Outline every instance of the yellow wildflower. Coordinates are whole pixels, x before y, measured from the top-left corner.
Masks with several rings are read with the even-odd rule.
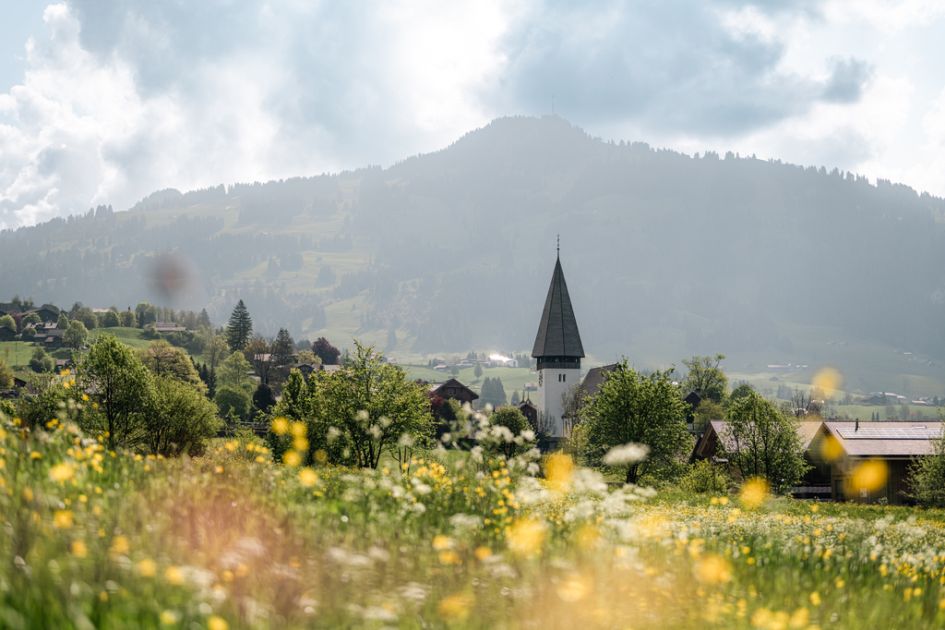
[[[152,560],[147,558],[139,561],[136,566],[138,574],[144,577],[152,577],[156,575],[157,567],[156,563]]]
[[[460,593],[448,596],[441,600],[438,606],[438,611],[441,617],[448,620],[455,621],[463,621],[468,618],[472,601],[469,595]]]
[[[80,558],[84,558],[88,555],[88,550],[86,545],[83,540],[76,539],[71,544],[71,552],[75,557]]]
[[[698,561],[695,567],[695,576],[698,581],[702,583],[711,585],[725,583],[730,581],[732,577],[732,568],[730,563],[724,558],[715,554],[711,554],[704,557]]]
[[[228,630],[229,626],[225,619],[217,615],[211,615],[207,620],[207,626],[208,630]]]
[[[545,462],[545,476],[549,486],[553,489],[561,492],[565,492],[569,489],[575,466],[571,457],[565,453],[557,452],[549,455]],[[494,473],[494,476],[499,476]]]
[[[68,529],[72,527],[74,523],[73,514],[71,510],[55,510],[53,517],[53,523],[56,528],[61,529]]]
[[[768,500],[770,488],[767,480],[758,477],[747,480],[743,485],[739,496],[742,506],[748,509],[755,509],[763,505]]]
[[[159,618],[159,622],[163,625],[175,625],[179,620],[179,616],[176,612],[169,610],[165,610],[160,613]]]
[[[284,417],[277,417],[273,419],[271,426],[272,432],[278,435],[285,435],[289,430],[289,421]]]
[[[299,472],[299,478],[300,484],[304,487],[313,487],[318,482],[318,474],[310,467],[304,467]]]
[[[492,552],[490,548],[485,546],[478,546],[474,551],[474,555],[477,560],[484,561],[492,556]]]
[[[183,584],[185,580],[183,571],[179,567],[171,565],[165,569],[164,576],[165,580],[170,584],[175,585],[179,585]]]
[[[508,547],[515,555],[526,557],[534,556],[540,552],[547,534],[547,527],[543,522],[533,518],[525,518],[519,519],[513,523],[506,533]]]
[[[127,554],[130,549],[129,541],[124,535],[118,535],[113,539],[110,552],[115,555],[122,555]]]
[[[432,545],[434,550],[440,551],[450,549],[454,546],[454,542],[452,538],[444,535],[437,535],[433,537]]]
[[[283,456],[283,461],[285,465],[292,467],[296,467],[301,464],[302,458],[300,454],[297,451],[291,450],[286,452]]]
[[[50,467],[49,476],[52,481],[59,483],[63,483],[73,478],[75,471],[73,466],[68,463],[64,462]]]

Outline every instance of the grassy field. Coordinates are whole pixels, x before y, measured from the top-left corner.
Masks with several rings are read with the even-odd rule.
[[[90,342],[104,334],[112,335],[128,346],[138,349],[146,347],[153,341],[142,337],[143,330],[138,328],[114,327],[112,328],[100,328],[91,330],[89,334]]]
[[[109,452],[68,425],[31,434],[4,420],[0,430],[0,618],[4,627],[174,627],[185,628],[420,627],[729,628],[928,628],[945,626],[945,516],[942,512],[890,507],[808,503],[756,494],[703,496],[633,487],[608,487],[598,473],[576,467],[564,454],[544,461],[544,476],[532,477],[514,464],[418,453],[406,471],[390,465],[376,471],[328,467],[298,468],[272,463],[267,449],[255,440],[217,441],[204,457],[168,460]]]
[[[20,369],[25,368],[28,364],[35,347],[31,342],[17,341],[5,341],[0,343],[0,359],[10,367],[16,369]]]

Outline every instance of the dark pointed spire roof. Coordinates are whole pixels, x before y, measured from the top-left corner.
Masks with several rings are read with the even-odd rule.
[[[545,303],[532,353],[532,357],[556,357],[581,358],[585,356],[579,332],[559,258],[557,258],[551,282]]]

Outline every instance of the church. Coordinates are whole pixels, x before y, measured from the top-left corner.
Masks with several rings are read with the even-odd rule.
[[[580,386],[581,360],[585,356],[578,327],[561,264],[559,251],[556,261],[531,356],[537,360],[538,380],[537,412],[539,425],[552,439],[559,440],[569,438],[572,419],[566,417],[565,400]]]

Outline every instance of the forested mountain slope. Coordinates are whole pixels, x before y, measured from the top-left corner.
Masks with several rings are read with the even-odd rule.
[[[159,301],[148,281],[156,259],[170,252],[189,269],[190,285],[173,299],[175,307],[207,308],[221,322],[239,295],[245,299],[261,330],[272,333],[280,324],[309,337],[323,331],[364,336],[389,349],[434,352],[495,347],[530,348],[554,259],[555,234],[562,234],[562,260],[586,348],[601,359],[639,352],[658,362],[697,352],[768,352],[772,356],[790,356],[799,341],[831,343],[834,335],[945,358],[945,201],[885,181],[874,185],[853,175],[729,155],[695,157],[642,145],[596,140],[558,117],[499,119],[439,152],[411,158],[393,166],[261,184],[239,184],[183,194],[171,189],[153,194],[125,213],[100,208],[90,214],[0,234],[0,296],[32,296],[35,300],[124,307],[146,298]]]

